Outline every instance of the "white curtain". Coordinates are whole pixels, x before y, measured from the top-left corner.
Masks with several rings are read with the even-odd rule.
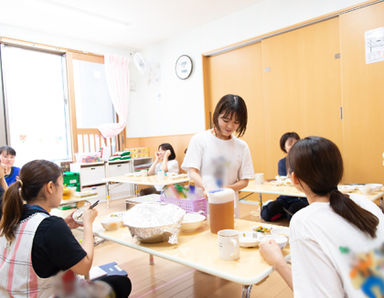
[[[112,123],[104,124],[98,127],[100,132],[104,138],[111,138],[118,135],[125,127],[128,114],[129,95],[130,91],[129,80],[129,57],[125,57],[116,55],[105,55],[104,60],[105,70],[107,83],[111,99],[119,120],[118,123]]]

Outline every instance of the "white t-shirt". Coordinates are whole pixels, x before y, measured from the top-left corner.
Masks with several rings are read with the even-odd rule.
[[[173,159],[175,160],[169,160],[167,163],[168,172],[166,173],[173,173],[178,174],[179,172],[179,166],[177,160]],[[155,169],[155,175],[157,175],[161,170],[162,162],[160,162],[156,164]],[[154,185],[154,186],[157,191],[161,191],[163,189],[164,185]]]
[[[362,285],[368,281],[369,277],[364,277],[360,274],[355,266],[361,259],[370,255],[373,259],[372,267],[378,266],[381,261],[381,270],[372,270],[378,278],[384,281],[384,215],[378,207],[366,198],[351,197],[356,203],[379,218],[379,223],[376,234],[376,238],[372,239],[368,234],[362,232],[356,227],[334,212],[329,203],[321,202],[312,203],[295,214],[292,218],[290,225],[290,241],[294,296],[307,298],[324,297],[336,298],[341,297],[367,297],[361,289]],[[377,251],[381,248],[381,252]]]
[[[179,172],[179,166],[177,160],[173,159],[174,160],[169,160],[167,163],[168,173],[173,173],[178,174]],[[157,163],[155,167],[155,173],[156,175],[159,171],[160,172],[162,164],[162,160],[161,162]]]
[[[222,140],[213,135],[210,130],[208,130],[194,135],[189,144],[186,155],[182,164],[182,169],[187,170],[190,168],[198,169],[202,178],[203,184],[209,179],[215,176],[215,171],[220,166],[224,172],[223,175],[223,185],[233,184],[234,183],[241,179],[250,179],[254,178],[254,171],[250,152],[246,142],[233,136],[228,140]],[[236,213],[238,213],[237,202],[235,202]]]

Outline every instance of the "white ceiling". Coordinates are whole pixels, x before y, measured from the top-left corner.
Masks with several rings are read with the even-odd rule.
[[[263,0],[135,0],[0,0],[0,24],[20,30],[27,30],[32,32],[52,35],[62,38],[71,38],[93,43],[104,46],[122,49],[139,49],[171,37],[232,13],[245,8]]]

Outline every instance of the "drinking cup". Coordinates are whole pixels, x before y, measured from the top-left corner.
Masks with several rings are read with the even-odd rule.
[[[264,173],[256,173],[255,176],[255,180],[256,184],[260,185],[264,183]]]
[[[230,229],[226,229],[218,231],[218,235],[219,255],[220,257],[225,260],[235,260],[239,259],[240,255],[239,234],[236,230]]]

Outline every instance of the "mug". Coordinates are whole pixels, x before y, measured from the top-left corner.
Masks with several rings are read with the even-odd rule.
[[[228,260],[235,260],[239,259],[240,253],[239,238],[239,234],[236,230],[230,229],[226,229],[218,231],[219,256],[223,259]]]
[[[264,173],[255,173],[255,180],[256,184],[258,184],[259,185],[264,183]]]

